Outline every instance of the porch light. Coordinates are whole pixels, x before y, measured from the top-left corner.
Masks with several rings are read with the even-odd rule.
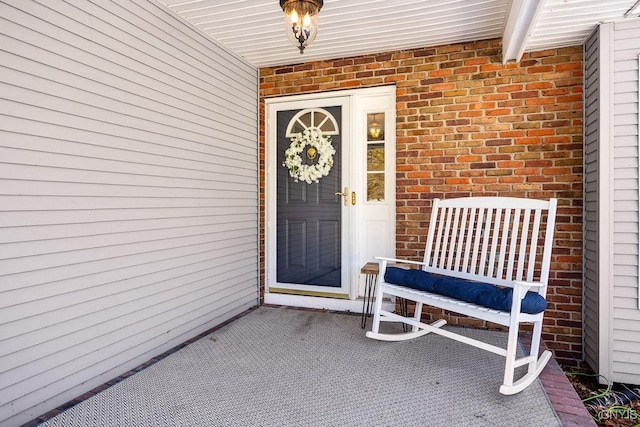
[[[288,38],[294,46],[298,46],[301,55],[305,48],[311,44],[316,38],[318,27],[318,14],[323,5],[323,0],[280,0],[279,3],[285,14],[285,26]]]
[[[372,139],[376,140],[380,137],[380,133],[381,131],[378,123],[377,122],[373,122],[369,130],[370,135]]]
[[[381,132],[381,128],[379,124],[376,120],[377,113],[373,115],[373,120],[369,128],[369,134],[372,140],[376,140],[380,138]]]

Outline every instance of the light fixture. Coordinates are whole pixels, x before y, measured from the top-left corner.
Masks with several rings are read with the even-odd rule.
[[[369,128],[369,134],[372,139],[372,140],[376,140],[380,138],[381,132],[381,128],[379,124],[377,123],[376,119],[377,113],[373,113],[373,120]]]
[[[301,55],[305,48],[311,44],[316,38],[318,27],[318,14],[323,5],[323,0],[280,0],[279,3],[285,14],[285,27],[287,32],[287,36],[294,46],[298,46]]]

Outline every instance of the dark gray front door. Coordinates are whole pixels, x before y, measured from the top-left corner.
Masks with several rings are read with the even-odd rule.
[[[277,264],[276,279],[278,283],[320,286],[338,289],[341,285],[341,209],[343,198],[335,193],[341,192],[341,141],[339,129],[341,125],[341,106],[322,108],[333,116],[338,126],[338,131],[331,136],[333,146],[336,152],[333,158],[334,163],[328,175],[311,184],[302,181],[296,182],[290,176],[286,167],[282,166],[285,152],[291,143],[291,139],[286,134],[289,124],[299,110],[281,111],[277,112]],[[317,158],[311,159],[304,150],[300,155],[304,164],[312,164]]]

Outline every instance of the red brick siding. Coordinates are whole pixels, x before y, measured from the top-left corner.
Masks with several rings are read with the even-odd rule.
[[[397,114],[397,256],[421,260],[432,198],[475,195],[492,195],[560,199],[544,333],[544,338],[561,363],[574,364],[581,358],[582,230],[582,128],[583,58],[581,46],[527,53],[519,63],[501,64],[499,40],[485,41],[260,69],[261,198],[264,202],[264,98],[278,96],[395,84],[397,88],[396,110]],[[264,287],[264,203],[261,207],[261,292]],[[446,316],[451,323],[482,326],[480,321]]]

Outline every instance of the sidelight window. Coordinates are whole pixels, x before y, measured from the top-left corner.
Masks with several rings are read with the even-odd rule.
[[[366,172],[367,192],[367,201],[383,201],[385,198],[385,112],[371,113],[367,114],[367,133],[366,137],[367,143],[367,168]]]

